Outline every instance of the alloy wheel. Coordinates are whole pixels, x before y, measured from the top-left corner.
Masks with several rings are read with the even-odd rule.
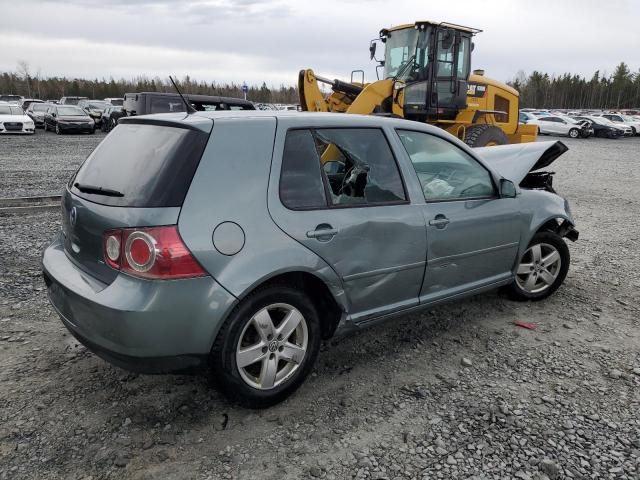
[[[240,375],[245,382],[252,387],[261,390],[267,390],[277,387],[287,381],[299,367],[305,358],[309,337],[307,323],[301,312],[291,305],[283,303],[277,303],[266,306],[253,315],[242,331],[236,347],[236,362]]]
[[[555,246],[545,243],[539,243],[529,247],[526,251],[517,270],[516,281],[519,287],[523,290],[529,293],[538,293],[547,289],[554,283],[560,272],[562,263],[560,254]]]

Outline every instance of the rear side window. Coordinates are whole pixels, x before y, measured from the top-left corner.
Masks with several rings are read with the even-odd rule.
[[[147,124],[120,124],[114,129],[86,160],[70,183],[72,192],[77,195],[93,202],[108,205],[128,207],[164,207],[181,206],[207,142],[208,134],[199,130]],[[108,195],[98,193],[99,189],[111,191]]]
[[[407,201],[402,180],[394,157],[382,131],[378,129],[368,128],[358,129],[313,129],[289,131],[285,142],[280,188],[280,196],[284,205],[292,209],[378,205],[400,203]]]

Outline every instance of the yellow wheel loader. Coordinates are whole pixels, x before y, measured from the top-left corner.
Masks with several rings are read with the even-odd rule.
[[[453,24],[421,21],[381,30],[379,37],[370,43],[370,57],[378,62],[377,72],[383,70],[383,78],[371,83],[364,83],[364,71],[352,71],[350,82],[329,79],[315,75],[311,69],[299,71],[299,93],[302,110],[391,116],[438,125],[473,147],[529,142],[535,141],[538,129],[533,125],[519,124],[519,95],[516,90],[503,83],[487,78],[480,69],[470,74],[472,39],[480,30]],[[379,42],[385,45],[385,59],[377,60],[375,53]],[[329,84],[332,92],[327,95],[322,92],[319,83]],[[356,73],[362,74],[361,82],[353,81]]]

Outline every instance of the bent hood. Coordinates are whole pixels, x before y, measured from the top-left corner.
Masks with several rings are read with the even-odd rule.
[[[538,142],[508,145],[477,148],[473,150],[491,167],[505,178],[517,184],[521,182],[529,172],[541,169],[547,167],[568,150],[568,147],[563,143],[559,141],[551,141],[547,142]]]

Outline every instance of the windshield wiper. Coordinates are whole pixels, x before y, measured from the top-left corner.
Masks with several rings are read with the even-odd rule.
[[[405,72],[405,70],[407,70],[409,66],[413,66],[416,57],[415,52],[414,54],[410,56],[407,60],[400,65],[396,74],[393,78],[395,80],[399,79]]]
[[[124,197],[124,194],[118,191],[106,188],[95,186],[83,184],[76,182],[74,185],[77,189],[84,193],[96,194],[101,195],[115,197]]]

